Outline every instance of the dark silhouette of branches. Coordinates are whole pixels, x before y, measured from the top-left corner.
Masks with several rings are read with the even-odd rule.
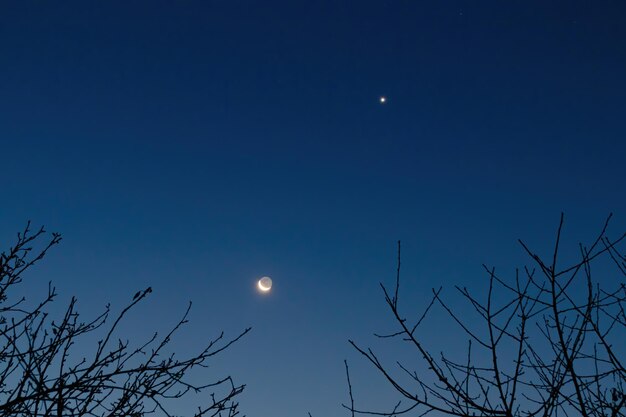
[[[49,249],[61,242],[61,236],[53,232],[48,243],[38,250],[34,249],[46,233],[43,228],[33,232],[29,223],[23,232],[18,234],[16,244],[0,256],[0,416],[142,416],[152,414],[172,416],[175,400],[194,394],[204,395],[203,404],[199,405],[194,415],[232,417],[238,414],[236,398],[244,389],[244,385],[236,385],[230,376],[196,383],[189,376],[190,371],[205,368],[211,359],[245,335],[251,329],[246,329],[234,338],[226,339],[223,333],[211,340],[193,356],[181,358],[171,352],[171,341],[187,320],[191,304],[187,308],[181,319],[164,336],[154,333],[149,339],[137,344],[118,338],[116,334],[120,324],[134,307],[152,292],[151,287],[136,293],[129,304],[116,314],[107,306],[99,316],[86,321],[78,314],[76,298],[72,298],[59,320],[52,320],[47,310],[57,295],[55,288],[49,283],[47,294],[33,306],[24,298],[15,295],[26,271],[45,256]],[[101,334],[92,351],[77,351],[76,344],[85,342],[87,335]]]
[[[376,411],[360,409],[354,405],[353,384],[348,376],[350,404],[344,406],[353,414],[395,416],[405,413],[462,416],[542,417],[555,416],[612,417],[626,416],[626,286],[623,281],[626,274],[626,256],[622,248],[626,234],[610,240],[607,233],[611,215],[607,220],[597,238],[588,246],[579,245],[578,260],[569,265],[560,265],[563,223],[561,215],[553,250],[548,259],[539,256],[520,240],[521,245],[535,266],[518,270],[513,280],[506,280],[496,273],[495,269],[484,266],[488,281],[488,289],[483,296],[475,296],[466,288],[455,287],[477,315],[475,321],[457,312],[441,297],[441,289],[433,290],[431,302],[414,321],[408,320],[398,307],[399,267],[394,288],[390,290],[381,284],[386,303],[397,328],[393,333],[377,337],[410,345],[415,351],[415,364],[397,360],[393,366],[381,360],[373,350],[349,341],[354,347],[384,378],[402,399],[390,410]],[[468,339],[465,357],[453,358],[443,352],[436,355],[427,347],[428,335],[416,331],[424,319],[431,316],[433,306],[438,306],[458,326],[460,339]],[[611,270],[612,283],[623,282],[608,291],[592,278],[601,257],[617,267]]]

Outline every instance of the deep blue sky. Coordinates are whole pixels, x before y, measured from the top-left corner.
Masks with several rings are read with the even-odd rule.
[[[394,281],[395,242],[402,238],[407,296],[419,307],[431,286],[482,285],[481,262],[511,271],[525,261],[515,239],[522,237],[541,250],[549,247],[561,211],[566,212],[570,240],[589,240],[609,212],[615,212],[616,232],[626,224],[626,123],[626,7],[622,1],[238,1],[39,1],[0,2],[0,173],[2,177],[0,232],[5,246],[27,219],[64,234],[64,242],[38,271],[33,289],[52,278],[63,295],[77,294],[85,314],[93,314],[108,301],[120,308],[139,289],[150,285],[156,290],[133,325],[151,331],[174,321],[189,299],[195,302],[190,328],[178,343],[185,350],[223,329],[231,334],[252,325],[251,335],[216,362],[215,372],[228,372],[249,387],[241,398],[242,411],[252,417],[346,416],[338,404],[347,399],[342,359],[366,368],[346,343],[349,337],[369,343],[371,332],[390,329],[377,283]],[[355,381],[358,396],[390,401],[377,379]],[[270,297],[260,297],[254,289],[255,278],[272,275],[276,287]],[[389,98],[384,106],[377,101],[382,94]]]

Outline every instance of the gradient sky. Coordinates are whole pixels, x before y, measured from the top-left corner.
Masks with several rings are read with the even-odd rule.
[[[65,240],[30,277],[33,293],[52,279],[63,296],[77,295],[83,314],[95,314],[108,302],[120,309],[137,290],[151,285],[155,291],[128,324],[128,330],[139,334],[172,325],[190,299],[194,302],[190,325],[178,341],[181,351],[193,348],[222,329],[232,335],[250,325],[253,333],[215,361],[214,374],[230,373],[248,388],[240,398],[242,412],[252,417],[346,416],[339,404],[347,400],[343,361],[346,357],[354,367],[356,398],[386,408],[394,398],[346,342],[348,338],[372,344],[371,332],[393,330],[377,283],[394,281],[397,239],[403,240],[404,299],[417,310],[427,301],[430,287],[462,285],[478,288],[484,283],[483,262],[509,273],[526,261],[515,239],[523,238],[540,251],[550,248],[561,210],[566,214],[566,238],[589,241],[612,211],[616,234],[626,226],[626,75],[626,7],[622,1],[238,1],[0,1],[0,173],[2,177],[0,232],[4,248],[28,219],[62,233]],[[253,285],[261,275],[271,275],[275,286],[270,296],[259,296]]]

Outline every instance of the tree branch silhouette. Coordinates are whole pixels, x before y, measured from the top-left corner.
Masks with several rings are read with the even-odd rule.
[[[85,416],[142,416],[156,413],[173,417],[172,404],[191,393],[205,395],[193,416],[232,417],[238,415],[236,397],[244,390],[244,385],[238,385],[228,376],[197,383],[189,377],[190,371],[205,368],[213,357],[228,348],[249,332],[249,328],[227,340],[223,332],[211,339],[195,354],[182,358],[173,353],[171,344],[179,330],[187,323],[191,302],[181,318],[164,336],[154,333],[148,340],[135,344],[115,336],[120,324],[137,305],[145,300],[152,291],[151,287],[137,292],[128,305],[115,315],[108,304],[102,313],[93,319],[84,321],[77,311],[77,300],[72,298],[59,321],[51,320],[48,309],[57,296],[56,289],[49,283],[46,296],[30,308],[25,297],[15,298],[14,294],[23,280],[23,274],[46,255],[50,248],[61,242],[61,234],[51,233],[51,239],[38,250],[33,249],[46,232],[43,228],[33,232],[29,222],[24,231],[18,234],[16,244],[0,255],[0,416],[53,416],[62,417]],[[102,333],[91,354],[77,351],[76,345],[98,333]]]
[[[371,349],[350,341],[356,350],[381,374],[383,378],[399,395],[401,400],[388,411],[362,410],[355,407],[353,394],[355,382],[348,379],[350,404],[344,406],[353,414],[392,416],[407,413],[458,416],[529,417],[575,416],[614,417],[626,415],[626,307],[626,256],[622,248],[626,233],[610,240],[607,234],[611,216],[606,220],[599,234],[589,247],[579,245],[578,261],[559,267],[563,242],[564,215],[561,216],[551,257],[547,260],[534,253],[524,242],[519,241],[523,249],[530,257],[535,267],[518,270],[512,282],[500,277],[493,268],[484,267],[488,281],[488,289],[482,298],[474,295],[466,288],[455,287],[476,314],[477,320],[468,319],[467,313],[459,314],[441,297],[441,289],[434,290],[430,303],[412,324],[400,310],[397,302],[400,283],[399,262],[394,289],[381,285],[385,301],[397,329],[389,334],[376,336],[392,342],[407,343],[415,350],[414,362],[396,361],[397,367],[388,365]],[[437,306],[459,327],[459,337],[468,339],[466,356],[455,360],[443,351],[436,357],[426,346],[428,336],[415,331],[431,313],[433,306]],[[616,267],[622,283],[610,291],[604,289],[592,278],[597,262],[604,258]]]

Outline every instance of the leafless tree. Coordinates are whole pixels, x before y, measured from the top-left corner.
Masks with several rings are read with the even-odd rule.
[[[53,233],[48,241],[38,249],[33,249],[44,240],[45,230],[31,231],[29,225],[18,235],[16,244],[0,256],[0,416],[142,416],[152,414],[172,416],[172,406],[180,403],[175,400],[195,394],[205,395],[194,416],[234,416],[238,414],[236,398],[245,386],[235,384],[229,376],[199,383],[192,382],[189,373],[206,367],[211,359],[247,333],[248,329],[232,339],[225,339],[223,333],[211,340],[194,356],[181,358],[172,353],[171,340],[187,321],[190,305],[178,323],[161,337],[157,333],[137,345],[116,336],[120,324],[134,307],[148,296],[152,288],[137,292],[128,305],[115,315],[108,305],[102,314],[84,322],[77,310],[76,298],[72,298],[63,314],[55,320],[51,319],[50,308],[57,295],[55,288],[48,284],[48,293],[35,303],[17,295],[25,272],[44,257],[48,250],[61,241],[61,235]],[[83,345],[93,338],[92,350],[83,350]]]
[[[466,288],[456,288],[476,315],[476,320],[462,314],[441,296],[441,288],[433,291],[431,302],[414,320],[407,319],[400,309],[398,300],[400,284],[400,246],[398,242],[398,267],[395,285],[391,290],[381,284],[386,302],[396,327],[395,331],[378,337],[408,345],[415,353],[410,360],[397,360],[392,366],[373,351],[349,341],[375,368],[398,394],[401,400],[385,410],[362,409],[354,405],[353,387],[348,373],[350,403],[344,406],[353,414],[368,414],[392,416],[408,413],[412,415],[497,416],[556,416],[613,417],[626,415],[626,287],[623,282],[626,275],[626,257],[622,248],[626,234],[611,240],[607,235],[610,216],[596,239],[588,246],[578,245],[579,251],[570,264],[561,266],[562,214],[553,250],[548,259],[540,257],[521,241],[521,246],[532,261],[532,266],[517,271],[515,279],[505,280],[492,268],[484,267],[488,281],[488,290],[478,297]],[[460,358],[444,352],[436,354],[428,347],[429,335],[419,331],[425,319],[430,319],[437,307],[458,326],[459,340],[469,340]],[[591,276],[598,271],[611,276],[601,283],[615,286],[606,290]],[[604,257],[611,269],[603,269],[597,264]]]

